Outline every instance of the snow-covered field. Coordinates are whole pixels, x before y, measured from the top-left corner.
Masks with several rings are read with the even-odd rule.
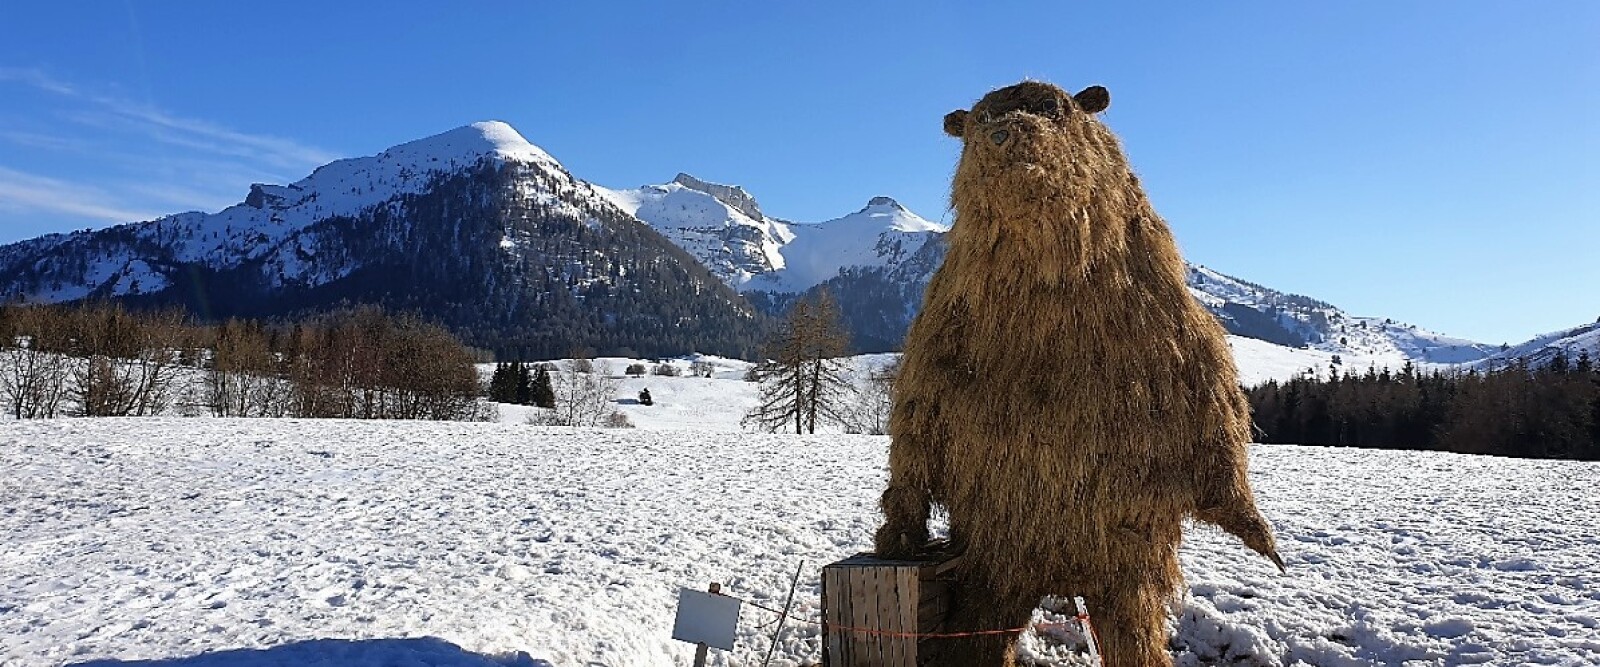
[[[686,665],[692,649],[669,639],[676,589],[721,581],[727,594],[778,607],[796,566],[807,563],[795,615],[815,618],[819,566],[868,548],[888,439],[834,434],[805,437],[644,429],[595,431],[489,424],[195,419],[0,422],[0,665],[276,665]],[[1216,532],[1195,531],[1182,552],[1191,590],[1174,616],[1176,657],[1181,665],[1600,664],[1600,464],[1266,445],[1255,450],[1254,479],[1264,513],[1276,524],[1289,572],[1286,576]],[[773,627],[771,614],[746,607],[733,653],[714,652],[714,665],[760,665]],[[781,637],[774,665],[815,664],[820,641],[817,626],[791,624]],[[1045,664],[1073,664],[1064,646],[1047,633],[1028,637],[1024,649]]]

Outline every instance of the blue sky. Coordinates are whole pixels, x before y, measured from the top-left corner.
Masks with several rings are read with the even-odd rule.
[[[0,32],[0,242],[192,209],[215,209],[240,201],[251,182],[292,182],[332,158],[365,154],[482,119],[506,120],[582,177],[613,188],[664,182],[680,171],[747,187],[771,214],[815,222],[855,211],[874,195],[889,194],[929,219],[942,219],[957,145],[940,132],[941,116],[994,88],[1031,76],[1074,88],[1101,83],[1113,93],[1106,116],[1190,260],[1258,283],[1327,300],[1356,314],[1385,316],[1485,342],[1509,342],[1594,320],[1600,309],[1600,2],[1492,3],[1453,0],[1442,2],[1007,3],[511,3],[31,3],[7,8]]]

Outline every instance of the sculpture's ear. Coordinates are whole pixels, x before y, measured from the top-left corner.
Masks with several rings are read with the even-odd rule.
[[[970,113],[966,110],[958,110],[948,113],[944,118],[944,131],[950,136],[959,138],[964,136],[967,118]]]
[[[1108,108],[1110,101],[1108,90],[1101,86],[1090,86],[1073,96],[1074,100],[1083,111],[1090,114],[1098,113]]]

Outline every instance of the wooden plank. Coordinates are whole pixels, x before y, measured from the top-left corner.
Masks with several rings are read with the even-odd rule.
[[[923,580],[919,582],[920,592],[917,610],[919,632],[926,633],[940,632],[943,628],[945,616],[948,614],[949,586],[948,582]]]
[[[870,568],[854,568],[849,571],[852,591],[850,625],[855,628],[863,629],[872,628],[871,611],[873,603],[870,596]],[[880,667],[881,661],[876,654],[876,647],[873,643],[875,636],[857,631],[851,633],[852,659],[852,667]]]
[[[877,626],[887,632],[897,632],[901,631],[896,608],[899,593],[897,573],[904,566],[890,566],[879,569],[877,599]],[[894,667],[903,667],[899,638],[883,634],[880,639],[885,664]]]
[[[822,660],[825,667],[916,667],[921,652],[918,639],[852,630],[856,628],[893,633],[926,633],[942,631],[948,610],[949,575],[960,561],[947,554],[935,554],[926,559],[910,560],[889,560],[877,558],[871,554],[858,555],[823,567],[821,604],[826,624]]]
[[[836,636],[841,643],[844,665],[848,667],[855,664],[856,654],[855,637],[847,628],[853,624],[853,602],[857,593],[854,589],[851,575],[853,568],[840,569],[838,576],[841,593],[839,611],[839,629]]]
[[[919,579],[917,570],[909,567],[897,568],[897,604],[898,626],[905,632],[920,632],[917,621],[917,615],[919,604]],[[916,667],[918,654],[916,638],[911,637],[897,639],[900,647],[901,664],[905,667]]]
[[[829,596],[829,579],[834,568],[830,566],[824,566],[820,579],[820,607],[822,615],[822,649],[821,663],[822,667],[830,667],[838,664],[833,657],[834,644],[828,631],[832,621],[831,604]]]
[[[842,656],[841,638],[831,630],[839,623],[839,599],[843,591],[838,586],[837,579],[840,568],[833,566],[826,566],[823,571],[823,604],[825,625],[824,630],[824,641],[825,645],[824,660],[825,667],[845,667]]]

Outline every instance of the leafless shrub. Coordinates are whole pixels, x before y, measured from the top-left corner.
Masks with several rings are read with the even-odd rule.
[[[57,416],[66,394],[70,377],[71,362],[65,351],[70,341],[65,319],[57,310],[41,307],[12,306],[0,310],[0,397],[4,400],[8,412],[18,419],[52,418]]]

